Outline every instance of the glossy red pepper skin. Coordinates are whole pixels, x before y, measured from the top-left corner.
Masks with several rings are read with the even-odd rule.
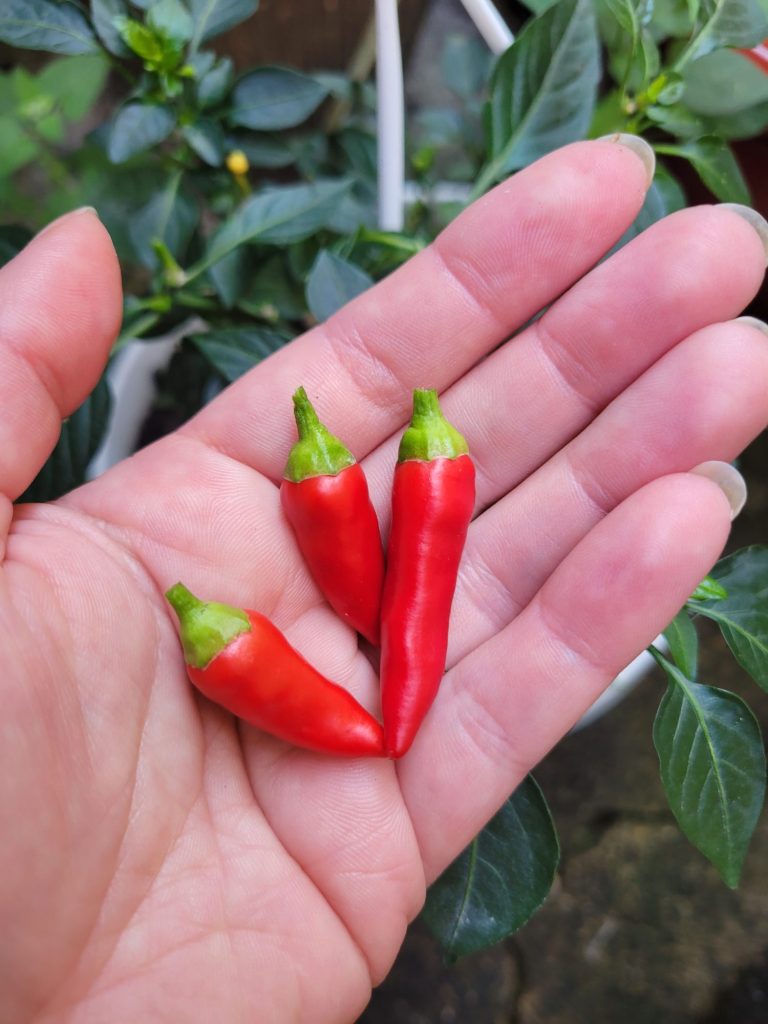
[[[409,460],[396,465],[392,501],[392,518],[382,610],[382,651],[381,668],[382,706],[387,756],[398,759],[407,752],[426,713],[435,699],[445,668],[450,612],[461,555],[474,505],[476,472],[468,454],[452,458],[437,458],[429,461]]]
[[[323,676],[292,647],[282,632],[264,616],[255,611],[200,601],[180,583],[171,587],[166,596],[178,615],[187,671],[192,683],[208,698],[245,721],[287,742],[314,751],[334,755],[380,757],[384,755],[383,729],[348,691]]]
[[[299,548],[313,578],[329,603],[344,621],[374,644],[378,646],[380,607],[384,576],[384,556],[377,517],[371,502],[365,476],[359,464],[354,463],[334,475],[309,476],[299,482],[283,479],[281,486],[281,501],[283,509],[294,531]]]

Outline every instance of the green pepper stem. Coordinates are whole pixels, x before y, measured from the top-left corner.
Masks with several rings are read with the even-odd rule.
[[[215,602],[202,602],[180,582],[170,588],[165,595],[179,618],[181,640],[187,664],[197,668],[203,668],[237,636],[251,629],[251,624],[246,613],[241,609]]]
[[[321,422],[303,387],[299,387],[293,396],[294,413],[299,439],[290,452],[284,475],[289,480],[297,483],[309,477],[325,475],[334,476],[355,462],[354,456],[338,438],[331,434]]]
[[[398,458],[399,462],[412,460],[431,461],[437,458],[455,458],[468,453],[468,445],[463,436],[445,419],[440,408],[437,391],[433,389],[415,389],[413,395],[413,415],[409,426],[406,430],[401,441]]]

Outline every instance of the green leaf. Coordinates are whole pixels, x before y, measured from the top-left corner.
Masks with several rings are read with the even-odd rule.
[[[33,237],[32,232],[22,225],[8,224],[10,225],[0,225],[0,267],[4,265],[17,255]]]
[[[700,31],[693,38],[677,61],[676,68],[680,70],[692,61],[723,47],[739,47],[750,48],[760,43],[768,34],[768,21],[757,0],[705,0],[702,7],[705,20]]]
[[[255,135],[250,133],[230,136],[228,140],[228,150],[238,149],[244,152],[252,166],[266,168],[280,168],[288,166],[295,162],[296,154],[283,135],[277,134],[272,135],[264,134]]]
[[[600,0],[600,2],[613,17],[621,30],[626,34],[628,43],[630,47],[634,46],[638,37],[640,25],[638,15],[632,0]]]
[[[166,139],[175,126],[175,118],[173,113],[168,107],[157,104],[134,102],[130,102],[119,110],[111,126],[108,145],[108,157],[114,163],[121,163]]]
[[[286,69],[274,67],[264,67],[247,74],[236,83],[232,98],[233,106],[229,117],[231,124],[257,130],[275,130],[293,127],[302,123],[314,112],[328,95],[326,87],[311,77]]]
[[[95,30],[101,41],[109,52],[120,57],[127,56],[130,52],[123,39],[117,26],[120,20],[127,17],[128,10],[124,0],[91,0],[91,16]]]
[[[486,111],[491,159],[479,178],[474,194],[479,194],[507,173],[525,166],[558,147],[585,136],[593,114],[600,71],[598,38],[591,0],[561,0],[556,5],[528,23],[512,45],[499,59],[492,78],[490,99]]]
[[[670,106],[650,105],[645,110],[646,116],[656,125],[668,133],[683,138],[698,138],[707,133],[704,121],[682,104],[675,104]]]
[[[21,496],[19,502],[40,502],[52,500],[60,497],[85,481],[88,464],[98,448],[107,428],[111,409],[111,398],[106,379],[102,377],[94,390],[81,406],[63,423],[60,438],[55,448],[33,482]]]
[[[543,903],[551,888],[559,860],[559,846],[552,818],[542,793],[532,777],[528,776],[499,811],[467,848],[429,888],[423,914],[425,922],[441,943],[449,960],[489,947],[517,931]]]
[[[737,887],[747,848],[762,808],[765,791],[766,761],[758,723],[745,703],[730,692],[692,682],[676,667],[657,653],[656,657],[669,679],[669,687],[660,705],[654,725],[653,740],[659,757],[662,781],[672,810],[684,834],[715,866],[728,886]]]
[[[722,137],[729,140],[738,140],[750,138],[763,134],[768,128],[768,101],[752,107],[721,118],[714,118],[710,121],[712,130]]]
[[[284,345],[288,339],[280,333],[265,327],[248,326],[243,328],[221,329],[194,335],[189,338],[210,363],[228,382],[232,382],[245,373],[262,360]]]
[[[223,163],[225,152],[225,141],[222,129],[218,122],[207,119],[201,119],[192,124],[183,126],[182,134],[194,152],[210,166],[218,167]]]
[[[194,27],[190,13],[186,6],[179,0],[158,0],[149,9],[147,15],[147,21],[154,28],[179,44],[184,44],[192,38]]]
[[[307,279],[306,292],[308,307],[317,320],[321,322],[325,320],[352,299],[366,290],[374,283],[372,278],[363,270],[327,249],[323,249],[319,253]]]
[[[693,62],[685,68],[684,81],[684,101],[687,107],[695,113],[709,116],[726,118],[734,114],[768,101],[768,76],[741,53],[726,49],[717,51]]]
[[[60,3],[53,0],[4,0],[0,9],[0,40],[16,47],[45,50],[55,53],[72,55],[98,53],[100,49],[95,33],[81,9],[73,3],[67,2]]]
[[[706,601],[710,600],[719,601],[725,599],[728,595],[727,590],[716,580],[711,576],[707,575],[697,587],[689,599],[689,601]]]
[[[189,271],[190,278],[197,276],[241,245],[255,242],[281,244],[297,241],[309,236],[322,227],[334,211],[335,206],[350,188],[350,183],[347,179],[319,181],[315,183],[270,187],[249,199],[223,224],[210,240],[205,257]]]
[[[234,77],[233,62],[228,58],[222,58],[199,79],[196,88],[197,99],[199,106],[204,110],[222,103],[231,88]]]
[[[740,550],[718,562],[710,575],[727,591],[727,597],[718,600],[696,603],[694,610],[717,622],[726,641],[737,661],[764,690],[768,691],[768,547],[755,545]]]
[[[721,201],[749,205],[751,200],[747,184],[729,146],[723,140],[713,136],[707,136],[680,145],[658,144],[654,147],[660,153],[684,158],[690,162],[707,188]]]
[[[37,81],[41,88],[55,97],[58,106],[65,118],[71,121],[78,121],[86,115],[99,97],[104,87],[109,69],[108,61],[101,55],[94,56],[64,57],[49,62],[37,76]]]
[[[669,646],[669,651],[673,661],[688,678],[695,680],[697,672],[698,644],[698,636],[694,624],[685,608],[679,612],[675,618],[664,631],[664,636]]]
[[[190,6],[195,26],[195,30],[191,42],[191,50],[196,50],[201,43],[228,30],[248,18],[257,10],[258,0],[191,0]]]
[[[478,37],[453,34],[448,37],[441,56],[441,69],[444,80],[449,89],[465,101],[480,93],[487,85],[491,64],[491,56],[487,47]]]
[[[154,270],[159,266],[158,258],[152,247],[152,241],[158,239],[163,241],[174,258],[181,260],[199,220],[199,211],[196,203],[181,189],[182,175],[178,173],[173,175],[164,188],[158,192],[128,220],[130,237],[137,255],[144,265]]]
[[[273,251],[256,267],[249,283],[248,294],[239,304],[239,308],[250,315],[273,321],[281,316],[290,319],[305,317],[307,311],[305,303],[304,291],[289,272],[284,251]]]
[[[11,175],[17,170],[37,157],[41,151],[37,142],[29,136],[25,129],[14,116],[0,116],[0,137],[2,141],[0,148],[0,178]]]
[[[208,269],[208,275],[224,307],[228,309],[233,308],[242,297],[247,286],[251,263],[251,253],[244,245],[231,252]]]

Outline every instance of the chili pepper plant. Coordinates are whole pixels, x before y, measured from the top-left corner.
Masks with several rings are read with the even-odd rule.
[[[257,0],[19,0],[0,4],[0,42],[48,54],[50,59],[0,75],[0,199],[16,220],[0,226],[0,260],[7,260],[54,214],[83,203],[96,206],[119,250],[126,286],[123,328],[115,348],[180,329],[183,338],[159,386],[155,413],[173,427],[259,360],[372,284],[426,245],[464,203],[561,144],[618,130],[639,133],[652,143],[659,158],[656,175],[638,219],[619,244],[687,202],[674,170],[687,162],[717,200],[749,203],[749,189],[731,145],[768,128],[768,75],[763,61],[743,55],[768,36],[768,0],[524,0],[513,46],[493,61],[478,39],[446,41],[446,62],[453,101],[443,109],[420,110],[408,122],[409,171],[420,189],[401,233],[381,232],[376,225],[375,95],[370,84],[341,75],[262,65],[236,74],[231,59],[215,49],[218,35],[255,15]],[[697,618],[714,619],[738,662],[761,688],[768,690],[768,546],[734,552],[718,564],[666,630],[667,651],[652,651],[669,682],[652,729],[664,787],[681,829],[734,887],[765,797],[765,754],[757,723],[744,700],[697,677]],[[544,901],[557,871],[559,851],[554,826],[541,791],[529,777],[430,891],[424,915],[452,958],[499,941],[519,928]],[[108,423],[111,396],[105,380],[63,426],[60,444],[22,500],[49,500],[81,482]],[[442,202],[440,185],[457,181],[467,199]]]

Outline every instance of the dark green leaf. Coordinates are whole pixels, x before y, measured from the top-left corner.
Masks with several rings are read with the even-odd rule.
[[[243,295],[248,281],[251,259],[250,251],[243,245],[231,252],[208,269],[208,276],[211,280],[222,303],[227,308],[233,308]]]
[[[670,685],[659,707],[653,730],[654,743],[659,757],[662,781],[673,812],[685,835],[714,864],[728,886],[735,887],[738,883],[747,848],[762,808],[765,790],[766,761],[758,724],[748,706],[735,695],[726,691],[692,682],[674,665],[657,654],[657,659],[666,672]]]
[[[227,381],[232,382],[286,343],[287,339],[284,335],[264,327],[251,326],[243,328],[221,329],[195,335],[190,338],[211,364]]]
[[[518,930],[543,903],[551,888],[559,860],[559,844],[549,809],[537,784],[530,775],[464,852],[446,870],[429,889],[423,915],[426,923],[439,940],[450,960],[493,945]]]
[[[69,2],[60,3],[53,0],[3,0],[0,10],[0,40],[16,47],[49,51],[55,53],[72,55],[98,53],[100,49],[96,36],[89,22],[79,7]]]
[[[221,166],[224,160],[225,150],[225,140],[221,127],[216,121],[205,119],[200,119],[193,124],[187,125],[182,129],[182,134],[195,153],[210,166]]]
[[[447,86],[461,98],[466,100],[475,96],[485,88],[490,72],[491,58],[488,48],[478,37],[455,34],[448,37],[441,58],[441,70]]]
[[[278,134],[273,135],[249,134],[230,136],[228,149],[238,149],[245,153],[249,161],[254,167],[269,168],[279,168],[288,166],[295,161],[295,153],[284,137]]]
[[[638,36],[640,26],[637,12],[631,0],[600,0],[600,4],[604,6],[617,23],[620,29],[626,34],[628,45],[634,46]]]
[[[17,255],[33,237],[32,233],[25,227],[13,224],[0,226],[0,266],[4,265]]]
[[[310,185],[302,184],[268,188],[246,201],[219,229],[211,239],[204,259],[189,271],[191,277],[197,276],[241,245],[258,241],[279,244],[297,241],[310,235],[324,225],[333,212],[335,206],[349,189],[350,181],[342,179],[319,181]]]
[[[198,222],[199,212],[196,204],[181,188],[181,174],[177,173],[171,178],[163,189],[158,191],[150,200],[129,219],[129,232],[136,253],[143,264],[154,270],[158,265],[158,259],[152,247],[152,241],[158,239],[164,242],[171,254],[178,259],[182,257]]]
[[[274,67],[264,67],[247,74],[238,81],[233,91],[233,106],[229,116],[232,124],[258,130],[275,130],[293,127],[305,121],[319,106],[327,95],[327,89],[315,79],[291,70]]]
[[[239,304],[239,308],[251,315],[272,321],[281,316],[290,319],[296,319],[306,315],[306,308],[303,289],[289,272],[284,253],[279,251],[262,260],[255,269],[249,283],[247,295]]]
[[[666,629],[663,634],[669,646],[669,652],[673,661],[683,673],[690,679],[695,680],[697,675],[698,637],[695,627],[687,611],[683,608]]]
[[[372,277],[358,267],[328,250],[323,248],[319,253],[307,279],[306,291],[308,307],[318,321],[323,322],[349,301],[369,288],[373,283]]]
[[[168,107],[157,104],[132,102],[122,107],[113,121],[109,135],[108,152],[109,159],[114,163],[120,163],[166,139],[175,126],[175,118],[173,113]]]
[[[88,464],[98,448],[107,428],[111,407],[111,397],[105,378],[102,377],[94,390],[81,406],[63,423],[60,438],[51,455],[30,486],[18,500],[40,502],[53,500],[68,492],[85,481]]]
[[[718,600],[696,603],[694,610],[717,622],[725,639],[738,662],[764,690],[768,691],[768,547],[756,545],[742,549],[718,562],[710,575],[727,591],[727,597]]]
[[[684,158],[690,162],[707,188],[721,201],[749,205],[751,201],[748,187],[730,147],[723,140],[713,136],[705,137],[678,145],[658,144],[655,148],[660,153]]]
[[[487,114],[491,160],[479,178],[476,192],[480,192],[509,172],[525,166],[547,153],[586,134],[593,113],[600,70],[598,39],[591,0],[561,0],[556,5],[528,23],[514,43],[499,59],[491,81],[491,93]]]
[[[196,89],[198,103],[203,110],[220,104],[226,97],[232,85],[234,78],[233,62],[228,58],[222,58],[199,78]]]
[[[130,52],[123,39],[118,29],[116,20],[127,17],[128,10],[124,0],[91,0],[91,15],[94,27],[101,41],[108,51],[117,56],[127,56]]]
[[[723,47],[753,47],[762,41],[768,33],[768,21],[757,0],[707,0],[702,6],[705,20],[700,31],[695,35],[677,62],[677,68],[681,69],[692,61]]]
[[[195,26],[195,30],[191,45],[192,50],[197,49],[200,43],[222,33],[240,23],[251,16],[257,10],[258,0],[191,0],[190,5]]]

